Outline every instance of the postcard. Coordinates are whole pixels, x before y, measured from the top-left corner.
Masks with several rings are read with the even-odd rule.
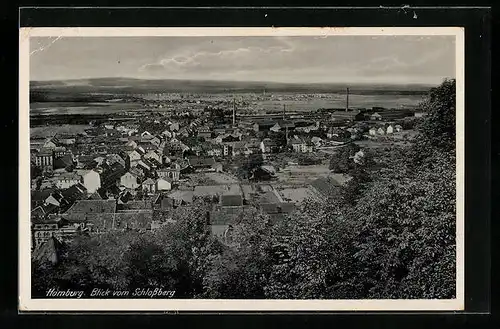
[[[464,30],[458,27],[244,28],[20,28],[19,155],[19,311],[423,311],[464,310]]]

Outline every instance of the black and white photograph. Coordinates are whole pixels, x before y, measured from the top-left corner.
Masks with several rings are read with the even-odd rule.
[[[20,307],[29,310],[108,310],[413,310],[463,310],[463,165],[463,31],[459,28],[347,28],[167,29],[83,28],[33,29],[20,32],[21,84],[20,129],[20,203]]]

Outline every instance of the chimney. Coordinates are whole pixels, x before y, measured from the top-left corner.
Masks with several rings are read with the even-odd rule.
[[[285,120],[286,108],[286,104],[283,104],[283,120]]]
[[[349,111],[349,88],[347,88],[346,101],[346,111]]]
[[[232,122],[233,120],[233,126],[235,126],[236,111],[235,100],[233,97],[233,117]]]

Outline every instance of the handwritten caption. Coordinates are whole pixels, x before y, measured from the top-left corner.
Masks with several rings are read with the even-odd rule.
[[[53,288],[46,291],[46,297],[72,298],[76,298],[78,299],[86,297],[95,298],[125,298],[129,297],[156,298],[172,298],[175,294],[175,290],[164,290],[161,288],[137,288],[134,290],[114,290],[110,289],[94,288],[88,292],[80,290],[73,290],[69,289],[65,290],[60,290]]]

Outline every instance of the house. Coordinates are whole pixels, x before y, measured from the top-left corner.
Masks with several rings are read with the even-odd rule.
[[[130,189],[134,190],[139,187],[140,184],[138,182],[138,176],[134,174],[129,171],[120,177],[120,186],[122,186],[128,189]]]
[[[87,193],[90,194],[94,193],[94,192],[101,187],[101,183],[100,174],[94,170],[77,170],[77,172],[82,178],[82,183],[87,190]]]
[[[177,131],[181,128],[180,127],[179,123],[172,123],[170,126],[170,131]]]
[[[130,164],[131,167],[135,167],[139,161],[140,161],[142,156],[141,153],[140,154],[138,150],[132,150],[134,151],[130,151],[127,153],[129,158]]]
[[[122,167],[124,168],[126,167],[126,163],[124,159],[120,156],[117,154],[110,154],[106,155],[106,162],[111,166],[117,163]]]
[[[224,144],[222,148],[222,152],[223,156],[230,156],[228,155],[232,154],[232,145],[230,144]]]
[[[403,131],[403,127],[400,125],[395,125],[395,127],[394,127],[396,132],[399,132]]]
[[[54,149],[57,147],[57,139],[53,138],[48,138],[45,142],[42,148],[53,150]]]
[[[223,172],[223,167],[222,163],[218,162],[215,162],[212,166],[212,170],[216,172]]]
[[[262,153],[274,153],[278,151],[279,149],[279,147],[276,141],[272,140],[273,139],[265,138],[260,144],[260,148]]]
[[[386,134],[392,134],[394,131],[394,129],[392,125],[389,125],[386,130]]]
[[[296,138],[291,141],[292,148],[294,152],[301,153],[309,153],[314,151],[314,145],[311,141],[307,141],[301,138]]]
[[[222,156],[223,152],[223,150],[221,148],[217,147],[212,147],[211,149],[207,150],[207,155],[210,156],[215,156],[217,157]]]
[[[154,147],[158,147],[160,145],[161,141],[158,137],[151,135],[145,135],[144,137],[143,135],[140,141],[141,144],[150,144],[156,146]]]
[[[75,200],[83,199],[87,197],[87,191],[85,187],[80,183],[78,183],[63,191],[62,190],[62,194],[65,200],[66,200],[70,203],[77,201]]]
[[[369,133],[370,136],[376,136],[377,132],[377,129],[375,128],[370,128]]]
[[[56,170],[58,169],[62,169],[70,167],[74,165],[73,159],[71,155],[67,154],[63,156],[55,159],[53,164],[53,168]]]
[[[61,224],[61,219],[57,217],[53,217],[53,218],[41,220],[35,220],[33,223],[33,229],[32,227],[34,242],[34,246],[38,253],[38,249],[44,244],[55,237]],[[37,255],[33,255],[34,257]]]
[[[156,183],[153,179],[149,178],[142,183],[142,190],[152,194],[156,192]]]
[[[67,173],[63,173],[56,177],[55,178],[55,184],[57,188],[62,189],[66,189],[74,185],[79,184],[83,177],[74,172],[69,172]]]
[[[170,131],[166,130],[164,131],[163,131],[161,135],[165,137],[163,138],[172,138],[173,136],[173,135]]]
[[[190,165],[196,170],[207,171],[211,171],[213,163],[214,164],[215,164],[215,160],[213,158],[209,157],[192,157],[188,159],[189,166]]]
[[[212,131],[208,128],[204,127],[206,128],[200,128],[197,133],[198,137],[201,137],[205,139],[209,139],[212,138]]]
[[[234,142],[236,143],[232,143],[232,152],[231,150],[232,156],[236,156],[245,154],[246,150],[246,146],[244,142]]]
[[[315,145],[313,146],[319,147],[321,146],[322,140],[320,137],[315,136],[313,137],[312,137],[310,141],[310,142]]]
[[[152,150],[149,150],[144,156],[144,158],[149,160],[152,159],[156,160],[157,162],[161,164],[162,162],[162,156],[161,156],[156,152]]]
[[[56,191],[52,193],[45,199],[44,204],[44,206],[51,205],[58,207],[59,207],[63,206],[65,202],[64,197],[61,192],[57,191]]]
[[[137,142],[133,140],[130,140],[126,145],[126,146],[131,148],[134,149],[138,146]]]
[[[167,179],[162,178],[158,178],[156,181],[156,191],[168,191],[172,189],[172,182]]]
[[[380,135],[384,135],[385,133],[385,132],[384,128],[380,127],[377,131],[378,134]]]

